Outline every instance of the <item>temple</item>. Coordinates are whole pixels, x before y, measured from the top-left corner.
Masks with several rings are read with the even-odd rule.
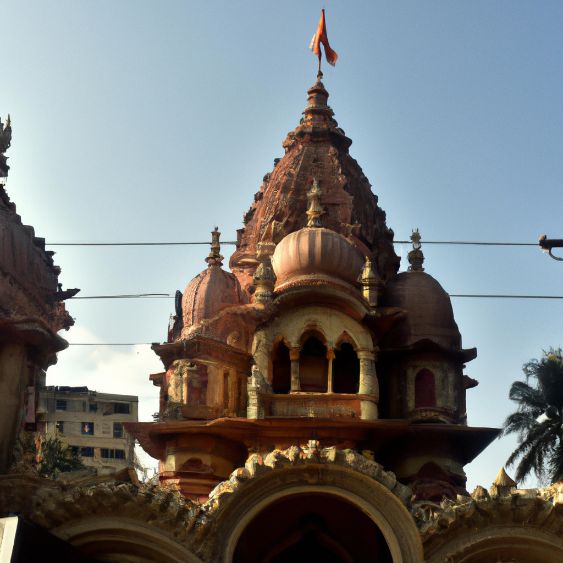
[[[402,270],[393,246],[393,233],[364,173],[349,153],[351,142],[335,120],[321,76],[310,89],[302,120],[283,142],[285,154],[265,176],[238,233],[236,249],[226,268],[217,227],[211,232],[211,248],[202,271],[176,297],[175,311],[164,342],[152,346],[163,363],[163,371],[149,376],[161,396],[157,421],[122,424],[159,463],[158,483],[140,484],[131,473],[118,477],[45,480],[16,465],[0,478],[0,512],[14,514],[50,533],[50,552],[76,549],[65,561],[96,561],[224,563],[279,563],[313,561],[341,563],[422,563],[505,561],[557,563],[563,556],[563,483],[542,489],[520,490],[502,469],[488,492],[483,486],[468,494],[464,469],[499,433],[498,429],[467,426],[466,392],[478,383],[463,373],[466,363],[477,357],[475,348],[464,348],[448,294],[430,273],[433,265],[425,263],[419,230],[412,231],[412,249]],[[64,345],[52,331],[70,323],[60,302],[67,294],[60,291],[43,296],[62,321],[45,332],[45,366]],[[38,261],[47,259],[33,238],[29,240]],[[12,522],[0,520],[0,531],[15,529]]]
[[[416,499],[434,500],[466,493],[464,468],[497,434],[497,430],[466,427],[465,390],[477,383],[463,374],[464,364],[476,356],[476,349],[463,349],[448,295],[436,280],[424,271],[419,232],[414,233],[409,270],[398,274],[399,260],[393,249],[393,233],[364,173],[348,152],[351,142],[334,118],[323,83],[319,79],[308,91],[308,101],[300,124],[284,140],[285,154],[266,177],[238,233],[237,247],[230,260],[231,273],[223,269],[218,229],[214,231],[206,269],[186,285],[168,341],[153,347],[167,370],[150,377],[160,389],[160,422],[128,425],[145,450],[160,460],[160,483],[177,487],[186,497],[202,500],[252,453],[262,454],[315,440],[322,446],[364,452],[394,472],[400,481],[413,487]]]

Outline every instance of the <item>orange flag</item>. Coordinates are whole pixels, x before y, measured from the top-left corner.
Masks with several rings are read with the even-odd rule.
[[[338,56],[336,52],[332,50],[329,44],[325,19],[325,10],[322,9],[320,18],[316,32],[313,37],[310,44],[310,48],[320,61],[321,55],[320,43],[322,43],[324,50],[326,59],[328,63],[334,66],[338,58]]]

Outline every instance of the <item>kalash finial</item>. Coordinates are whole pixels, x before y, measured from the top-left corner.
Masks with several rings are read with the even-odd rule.
[[[421,236],[418,229],[413,230],[410,239],[412,241],[412,245],[413,249],[408,253],[408,260],[410,264],[408,271],[424,271],[423,265],[424,261],[424,257],[423,253],[421,249]]]
[[[317,228],[322,227],[320,217],[324,214],[324,210],[320,202],[320,197],[322,192],[315,177],[312,186],[307,195],[309,202],[309,206],[306,213],[308,218],[307,227],[312,228]]]
[[[217,226],[211,233],[212,239],[210,252],[206,260],[209,266],[215,266],[213,265],[222,266],[223,257],[220,253],[220,233]]]

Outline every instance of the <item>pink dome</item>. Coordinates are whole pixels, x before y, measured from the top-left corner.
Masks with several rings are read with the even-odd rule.
[[[196,276],[187,286],[184,292],[182,300],[183,321],[185,329],[198,324],[205,319],[210,319],[226,307],[246,303],[245,297],[237,279],[232,273],[226,272],[217,264],[211,264],[208,268]]]
[[[298,277],[319,274],[332,277],[351,283],[355,283],[363,268],[364,260],[360,252],[342,235],[333,230],[322,228],[305,228],[289,234],[278,243],[272,258],[272,262],[278,285]]]

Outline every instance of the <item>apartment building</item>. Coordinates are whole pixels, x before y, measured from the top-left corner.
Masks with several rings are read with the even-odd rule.
[[[138,418],[138,397],[134,396],[104,393],[93,391],[87,387],[47,386],[40,390],[37,411],[37,428],[39,432],[48,437],[56,436],[80,453],[85,465],[96,468],[100,474],[110,474],[132,465],[134,457],[134,440],[124,431],[123,422],[136,422]]]

